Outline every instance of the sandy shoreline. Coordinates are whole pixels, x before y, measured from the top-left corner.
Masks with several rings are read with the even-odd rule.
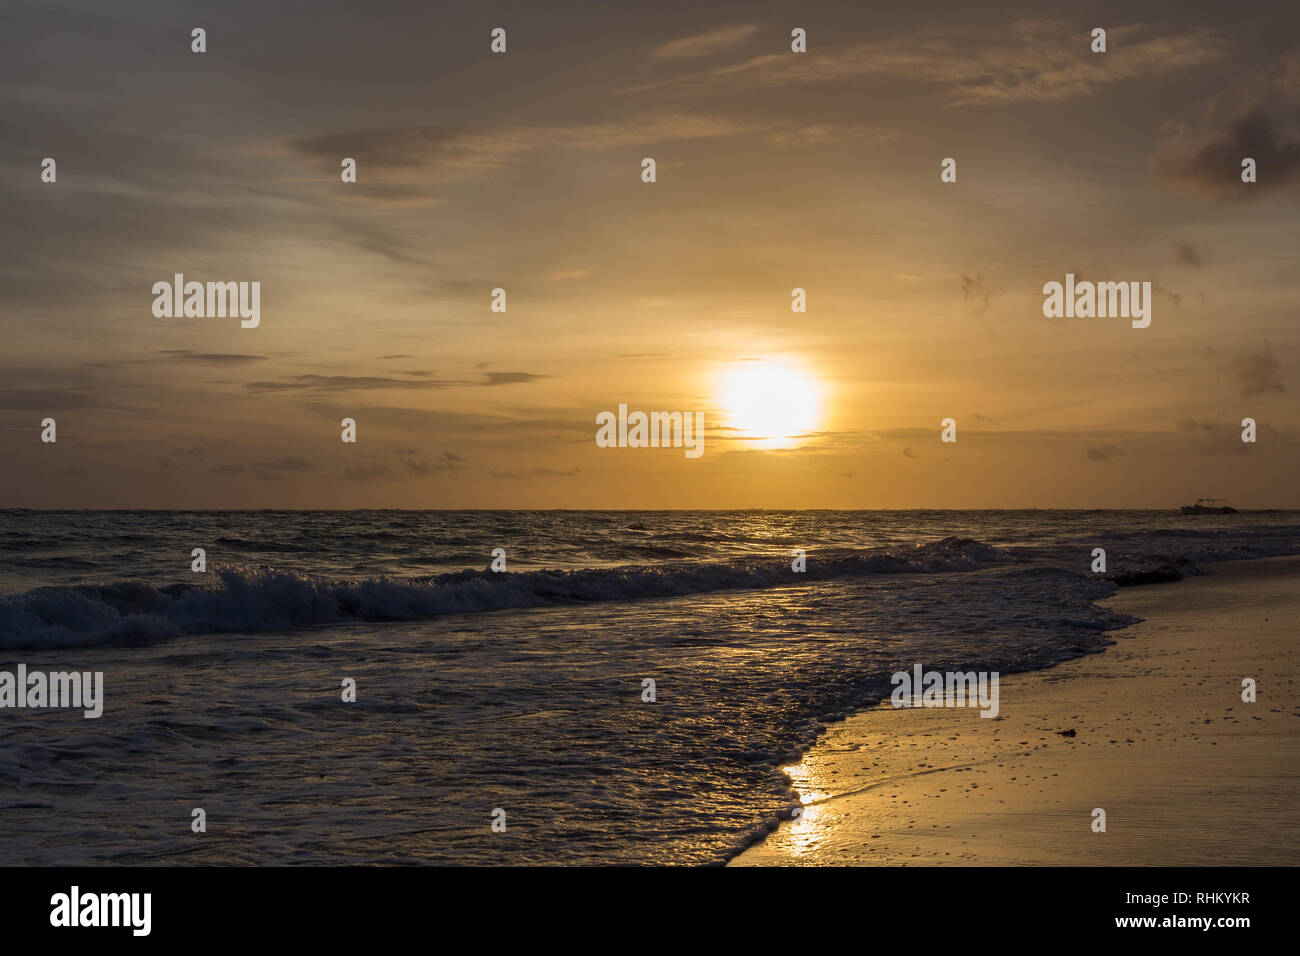
[[[1300,861],[1300,665],[1295,652],[1300,626],[1300,557],[1208,564],[1211,575],[1123,590],[1104,603],[1143,622],[1110,635],[1118,642],[1106,651],[1040,671],[1003,677],[999,718],[983,720],[976,709],[872,709],[833,726],[799,765],[787,769],[806,806],[803,814],[733,860],[730,865],[1066,864],[1089,865],[1282,865]],[[1257,703],[1242,702],[1242,680],[1257,681]],[[1106,833],[1092,832],[1092,810],[1106,810]]]

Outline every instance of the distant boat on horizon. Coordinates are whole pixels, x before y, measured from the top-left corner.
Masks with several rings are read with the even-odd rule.
[[[1228,506],[1226,499],[1218,498],[1200,498],[1194,505],[1182,506],[1181,511],[1185,515],[1220,514],[1232,514],[1237,513],[1236,509]]]

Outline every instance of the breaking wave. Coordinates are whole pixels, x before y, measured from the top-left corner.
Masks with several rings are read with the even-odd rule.
[[[438,616],[577,603],[679,596],[728,589],[762,589],[851,576],[972,571],[1008,560],[1004,551],[973,539],[952,537],[906,549],[883,551],[846,551],[810,557],[806,572],[794,573],[788,561],[675,564],[519,572],[464,571],[411,579],[392,577],[338,580],[267,568],[215,567],[210,573],[219,583],[214,586],[175,584],[157,586],[140,582],[39,588],[0,599],[0,648],[68,647],[165,639],[196,634],[270,631],[352,622],[406,621]]]

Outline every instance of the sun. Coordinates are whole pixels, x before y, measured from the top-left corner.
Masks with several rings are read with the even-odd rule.
[[[779,448],[793,446],[800,437],[815,429],[820,417],[821,390],[815,378],[788,362],[777,360],[764,360],[740,364],[722,373],[718,395],[726,415],[726,422],[740,437],[756,440],[759,447]]]

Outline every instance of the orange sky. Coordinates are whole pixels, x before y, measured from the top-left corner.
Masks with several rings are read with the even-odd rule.
[[[214,16],[165,5],[67,14],[54,7],[4,12],[4,33],[22,42],[0,67],[4,156],[0,507],[741,508],[1171,507],[1211,494],[1245,508],[1298,507],[1296,185],[1300,159],[1300,53],[1293,11],[1154,3],[1139,22],[1119,4],[1074,9],[1063,19],[1025,19],[1018,7],[870,12],[847,5],[547,6],[546,11],[466,5],[362,19],[354,4],[324,4],[308,24],[238,3]],[[817,394],[815,424],[786,443],[737,434],[719,383],[732,371],[766,362],[797,368]],[[1071,272],[1082,279],[1152,282],[1152,325],[1136,330],[1124,319],[1044,319],[1042,286]],[[261,325],[251,330],[230,319],[154,318],[150,286],[179,272],[188,279],[261,282]],[[693,461],[676,449],[597,448],[595,415],[618,408],[704,412],[707,450]],[[1259,157],[1259,182],[1239,183],[1239,155]],[[207,25],[208,53],[189,52],[189,29]],[[1106,25],[1110,51],[1092,54],[1089,32]],[[493,26],[508,29],[507,53],[488,51]],[[342,157],[357,158],[358,182],[339,182]],[[808,53],[789,52],[794,26],[808,30]],[[1259,421],[1257,444],[1238,440],[1245,416]],[[358,421],[357,444],[339,441],[342,418]],[[940,420],[957,420],[958,442],[940,443]],[[39,181],[44,156],[58,160],[57,183]],[[957,159],[957,183],[940,183],[942,158]],[[40,443],[44,417],[57,419],[58,443]],[[807,313],[790,311],[794,287],[807,290]],[[657,160],[657,182],[640,181],[645,156]],[[489,310],[495,287],[507,290],[507,312]]]

